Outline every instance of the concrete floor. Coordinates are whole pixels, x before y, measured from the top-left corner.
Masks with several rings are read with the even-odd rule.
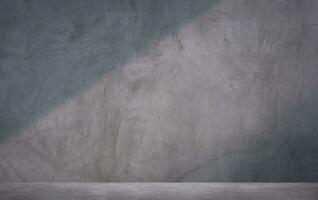
[[[234,200],[246,199],[291,200],[311,200],[318,199],[318,184],[304,183],[216,183],[5,183],[0,185],[0,200],[7,200],[11,199],[18,200],[69,200],[73,199],[80,200],[84,199],[97,200],[114,199],[118,200],[131,199],[145,199],[149,200],[164,199],[183,199],[181,200],[192,199]]]

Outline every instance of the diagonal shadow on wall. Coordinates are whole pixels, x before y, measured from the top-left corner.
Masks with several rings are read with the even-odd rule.
[[[93,85],[96,81],[106,73],[125,64],[131,58],[140,55],[166,35],[172,33],[216,4],[217,0],[203,0],[199,1],[183,0],[161,1],[140,1],[136,0],[112,1],[26,1],[1,1],[0,10],[0,123],[0,142],[45,115],[68,99]]]

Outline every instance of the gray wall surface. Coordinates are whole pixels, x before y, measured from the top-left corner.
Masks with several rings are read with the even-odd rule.
[[[2,0],[0,4],[0,182],[13,181],[20,182],[43,181],[218,181],[318,181],[318,0],[224,0],[212,1],[196,0],[149,1],[143,0],[103,1],[35,1]]]

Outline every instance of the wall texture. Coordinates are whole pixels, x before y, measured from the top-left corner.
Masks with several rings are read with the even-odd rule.
[[[318,10],[318,0],[276,0],[170,1],[142,1],[135,0],[113,1],[14,1],[0,1],[0,181],[211,181],[318,181]]]

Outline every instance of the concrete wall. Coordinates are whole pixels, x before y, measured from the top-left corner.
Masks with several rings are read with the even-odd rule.
[[[318,68],[318,0],[270,0],[176,1],[10,1],[0,2],[0,181],[213,181],[318,181],[318,175]]]

